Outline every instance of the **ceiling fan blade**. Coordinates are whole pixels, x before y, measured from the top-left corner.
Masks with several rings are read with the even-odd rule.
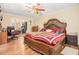
[[[31,9],[32,8],[28,6],[24,6],[26,7]]]
[[[45,11],[45,9],[36,9],[39,11]]]

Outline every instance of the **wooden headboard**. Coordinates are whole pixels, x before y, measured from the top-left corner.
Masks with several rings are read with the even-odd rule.
[[[66,28],[66,23],[61,22],[57,19],[51,19],[47,21],[48,22],[44,24],[44,28],[48,28],[57,27],[61,28],[59,27]]]

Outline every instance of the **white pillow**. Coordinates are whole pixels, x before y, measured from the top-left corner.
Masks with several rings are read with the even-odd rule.
[[[52,32],[52,30],[50,29],[46,29],[46,32]]]

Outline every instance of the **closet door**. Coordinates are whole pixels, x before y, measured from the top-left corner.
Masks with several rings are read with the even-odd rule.
[[[22,25],[22,33],[26,33],[27,29],[27,22],[24,22]]]

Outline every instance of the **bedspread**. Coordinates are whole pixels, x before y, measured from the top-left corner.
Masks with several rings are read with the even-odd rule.
[[[57,34],[53,32],[45,32],[38,34],[34,35],[30,34],[30,36],[28,32],[28,36],[34,39],[35,40],[42,41],[48,44],[56,44],[60,41],[65,37],[65,34],[64,33],[58,34]]]

